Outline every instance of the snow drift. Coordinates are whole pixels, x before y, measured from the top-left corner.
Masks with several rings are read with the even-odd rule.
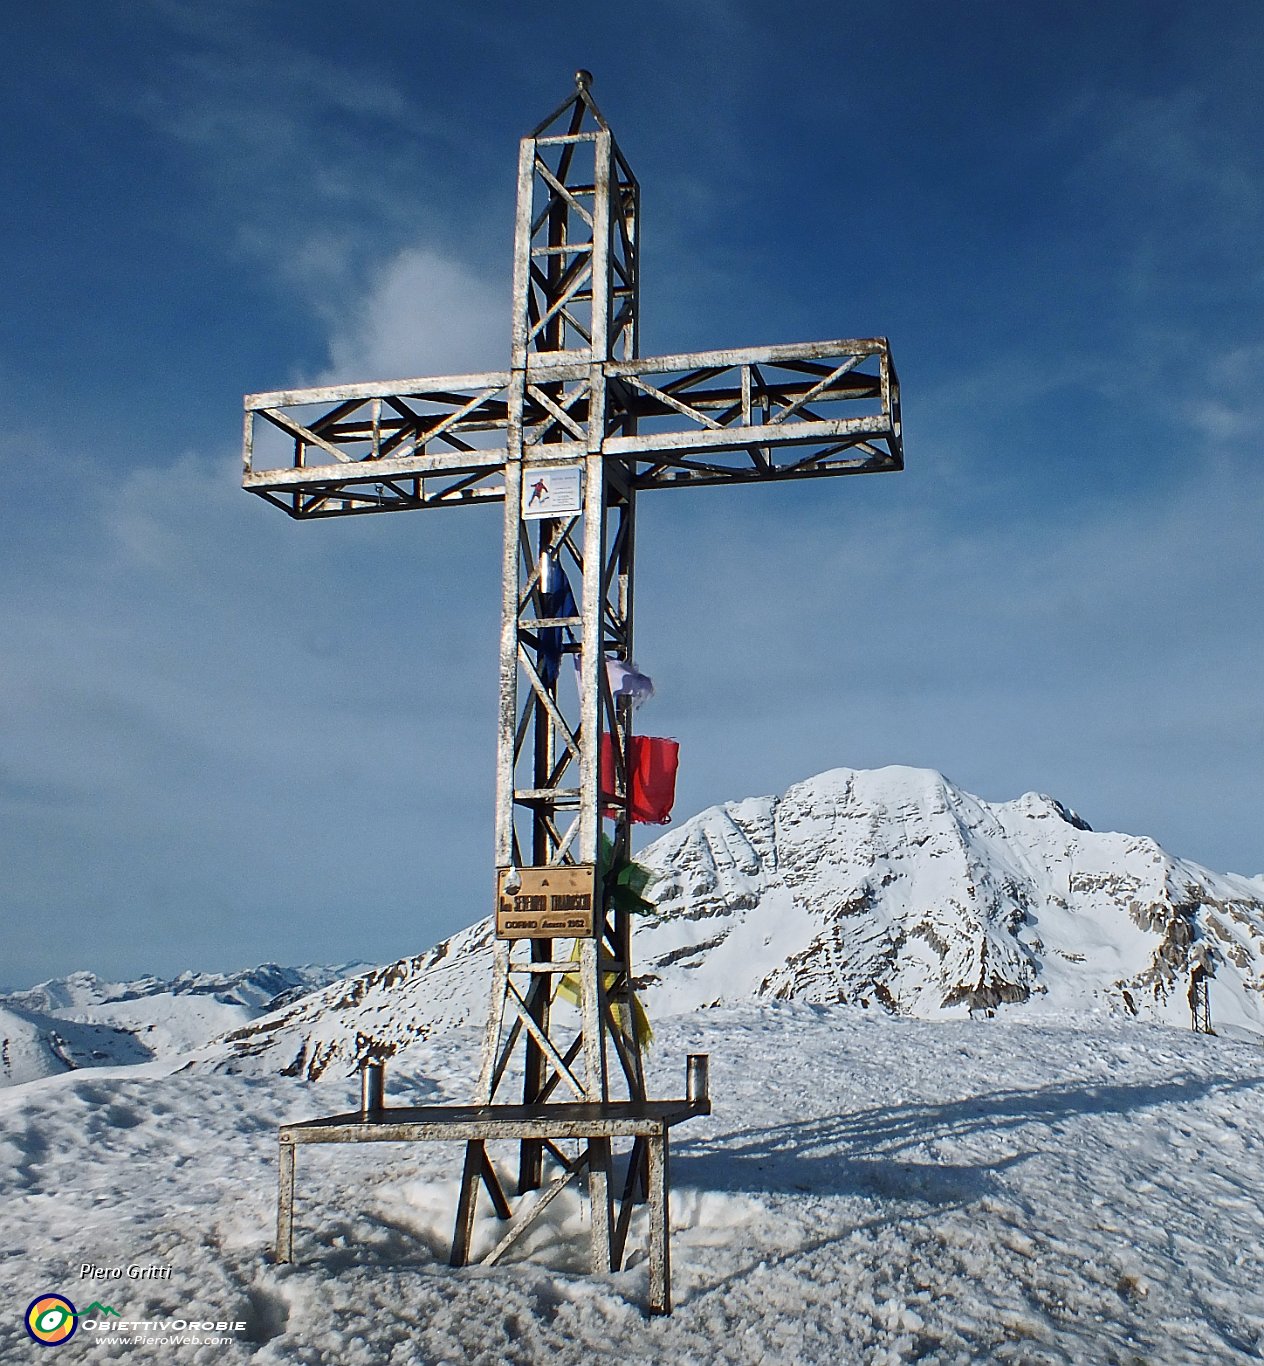
[[[647,1322],[644,1210],[635,1213],[623,1271],[589,1275],[587,1209],[569,1187],[501,1264],[453,1270],[446,1264],[462,1158],[461,1144],[393,1143],[308,1150],[300,1158],[294,1265],[274,1263],[277,1122],[346,1111],[358,1088],[331,1070],[319,1081],[128,1068],[75,1072],[0,1092],[0,1147],[7,1184],[0,1211],[1,1360],[230,1366],[403,1366],[414,1363],[680,1363],[689,1366],[969,1364],[1160,1363],[1164,1366],[1258,1366],[1264,1346],[1263,1052],[1237,1041],[1120,1019],[1073,1027],[1034,1019],[926,1022],[875,1010],[771,1001],[663,1019],[649,1063],[654,1094],[675,1091],[686,1053],[711,1054],[713,1112],[673,1131],[671,1206],[674,1316]],[[22,1326],[22,1307],[56,1287],[82,1308],[97,1298],[131,1319],[216,1318],[246,1323],[225,1345],[127,1348],[82,1330],[61,1356],[35,1349]],[[462,1102],[477,1066],[479,1030],[465,1028],[423,1042],[391,1065],[392,1104]],[[121,1282],[81,1276],[81,1266],[169,1265],[171,1279]],[[474,1245],[485,1248],[503,1233],[488,1202],[480,1202]]]

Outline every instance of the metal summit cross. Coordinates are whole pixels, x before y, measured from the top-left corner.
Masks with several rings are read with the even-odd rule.
[[[484,1186],[502,1219],[515,1213],[484,1145],[507,1136],[519,1144],[518,1194],[543,1186],[546,1157],[561,1173],[534,1202],[527,1200],[488,1260],[495,1260],[559,1189],[586,1170],[592,1208],[593,1269],[619,1268],[632,1205],[641,1194],[651,1199],[651,1310],[671,1310],[666,1217],[668,1127],[707,1108],[705,1059],[693,1059],[686,1101],[648,1101],[633,991],[630,911],[615,881],[629,857],[631,701],[612,686],[608,661],[632,660],[635,504],[641,490],[756,483],[897,470],[903,465],[898,382],[886,339],[828,341],[641,358],[638,351],[639,187],[580,71],[574,94],[519,144],[510,366],[506,371],[260,393],[245,399],[244,486],[299,520],[503,501],[504,521],[495,846],[497,935],[488,1026],[474,1107],[385,1108],[379,1060],[367,1059],[361,1113],[283,1126],[278,1256],[291,1256],[294,1143],[452,1137],[467,1144],[452,1261],[468,1261],[478,1192]],[[612,1199],[614,1138],[634,1139],[620,1201]],[[556,1005],[562,978],[577,984],[578,1012]],[[574,659],[579,689],[559,685],[559,655]],[[581,1141],[574,1158],[556,1146],[563,1138]],[[603,853],[602,819],[613,819],[613,833]],[[611,756],[603,773],[599,756],[604,733]],[[513,1084],[522,1104],[497,1100]]]

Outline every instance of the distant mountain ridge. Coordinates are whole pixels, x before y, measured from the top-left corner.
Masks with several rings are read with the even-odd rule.
[[[129,982],[108,982],[85,970],[0,997],[0,1086],[16,1084],[80,1067],[124,1065],[184,1054],[266,1012],[271,1012],[366,965],[347,963],[290,967],[268,964],[228,973],[185,972],[170,980],[149,976]]]
[[[763,998],[858,1006],[929,1018],[980,1013],[1113,1014],[1188,1026],[1190,973],[1197,967],[1208,975],[1213,1023],[1264,1034],[1264,878],[1219,874],[1167,854],[1150,838],[1095,832],[1066,805],[1035,792],[998,804],[974,797],[931,770],[895,767],[876,770],[835,769],[794,785],[781,796],[754,798],[710,808],[654,842],[639,858],[658,873],[655,914],[637,922],[633,960],[650,1017]],[[214,1067],[319,1076],[330,1067],[348,1071],[369,1047],[391,1052],[452,1025],[483,1022],[490,979],[491,929],[483,920],[421,954],[323,989],[231,1033],[203,1055]]]

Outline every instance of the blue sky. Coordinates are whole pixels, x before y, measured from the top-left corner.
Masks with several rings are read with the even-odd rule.
[[[581,65],[643,186],[642,352],[887,334],[903,380],[907,471],[899,476],[646,495],[639,520],[638,659],[659,688],[641,727],[682,741],[678,817],[838,766],[932,766],[989,800],[1046,790],[1100,828],[1130,830],[1218,870],[1263,871],[1261,758],[1264,217],[1264,6],[1232,2],[761,4],[534,5],[133,0],[126,6],[49,2],[6,17],[10,77],[0,92],[3,269],[0,548],[0,850],[4,988],[82,967],[113,975],[404,955],[485,913],[490,882],[499,519],[493,508],[297,525],[239,489],[240,395],[285,384],[502,367],[506,362],[515,141],[566,96]]]

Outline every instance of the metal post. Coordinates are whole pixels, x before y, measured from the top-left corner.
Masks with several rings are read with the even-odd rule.
[[[469,1140],[467,1144],[449,1265],[461,1268],[468,1263],[476,1210],[477,1198],[484,1155],[484,1144],[477,1140]]]
[[[651,1137],[648,1142],[650,1235],[649,1240],[649,1311],[655,1315],[669,1315],[671,1311],[671,1292],[669,1206],[669,1132],[665,1125],[660,1134]]]
[[[385,1060],[366,1058],[361,1062],[361,1116],[367,1119],[380,1117],[384,1108]]]
[[[602,447],[609,431],[635,432],[635,416],[608,410],[607,362],[635,357],[639,289],[636,247],[637,186],[589,92],[590,77],[580,72],[574,97],[520,144],[515,239],[511,367],[506,395],[505,497],[496,855],[499,869],[598,864],[600,852],[599,746],[606,729],[625,747],[627,726],[618,725],[605,677],[606,653],[630,657],[634,493],[626,470],[606,461]],[[520,997],[533,1026],[505,1035],[506,1015],[517,1021],[514,975],[568,956],[551,938],[530,939],[529,967],[519,945],[498,945],[491,1011],[478,1100],[493,1102],[508,1052],[523,1049],[522,1101],[541,1104],[557,1091],[559,1076],[553,1058],[580,1059],[584,1100],[609,1099],[607,963],[617,964],[610,988],[628,1013],[628,926],[604,902],[595,908],[594,935],[581,939],[573,972],[579,984],[580,1030],[569,1043],[559,1039],[550,1008],[557,972],[543,967],[529,976]],[[524,485],[556,450],[556,463],[583,469],[583,499],[576,513],[540,520],[535,545],[523,517]],[[579,705],[541,669],[541,629],[569,631],[579,672]],[[566,572],[577,599],[578,618],[566,627],[540,627],[544,566],[550,575]],[[530,1138],[519,1148],[519,1191],[541,1186],[544,1145]],[[645,1097],[636,1040],[619,1050],[631,1099]],[[619,811],[614,842],[620,857],[628,850],[626,811]]]
[[[686,1097],[689,1102],[709,1105],[709,1054],[690,1054],[687,1058],[687,1074]]]
[[[289,1263],[293,1261],[293,1219],[296,1155],[293,1143],[283,1136],[279,1141],[278,1160],[278,1196],[275,1259],[278,1263]]]
[[[588,1139],[588,1187],[590,1202],[591,1230],[591,1268],[594,1274],[604,1274],[612,1269],[612,1243],[613,1221],[611,1181],[611,1144],[608,1138],[593,1137]]]

